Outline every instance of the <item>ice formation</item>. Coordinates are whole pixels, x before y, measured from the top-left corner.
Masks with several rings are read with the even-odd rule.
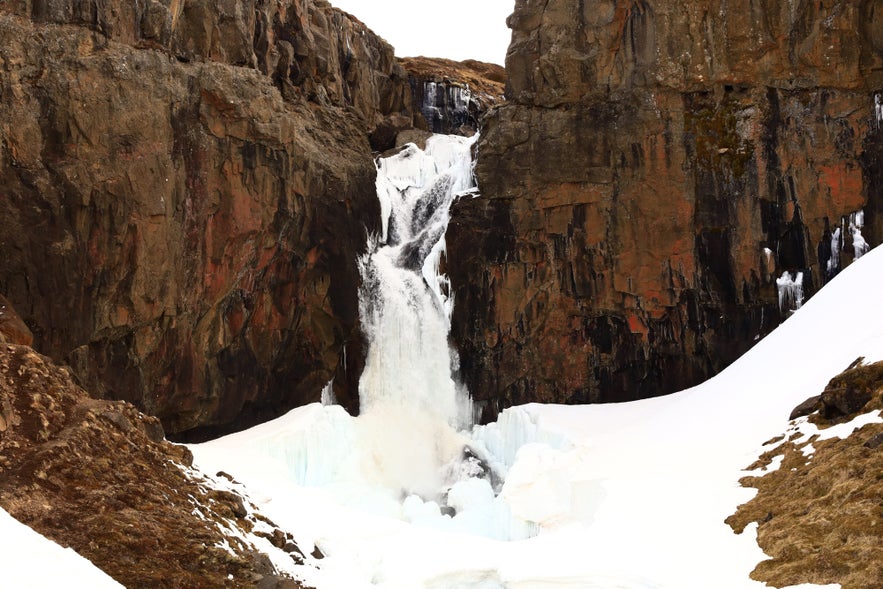
[[[774,254],[772,250],[764,246],[763,251],[762,268],[765,276],[770,276],[774,274],[776,265],[775,260]]]
[[[803,286],[804,276],[803,272],[796,272],[796,276],[792,277],[791,272],[785,271],[776,281],[778,292],[778,301],[779,309],[783,314],[795,311],[801,308],[803,301]]]
[[[840,252],[842,248],[842,233],[841,228],[837,227],[831,235],[831,256],[827,262],[827,274],[829,277],[834,275],[840,270]]]
[[[324,406],[328,406],[336,404],[336,400],[335,395],[333,389],[333,380],[328,382],[321,392],[321,404]]]
[[[880,128],[881,123],[883,123],[883,95],[879,94],[875,94],[874,98],[875,104],[875,116],[878,128]]]
[[[854,252],[854,258],[858,259],[870,250],[870,246],[862,235],[861,231],[864,226],[864,216],[863,209],[849,215],[848,222],[849,232],[851,232]]]
[[[447,125],[449,129],[454,129],[468,121],[469,115],[469,108],[472,98],[472,94],[468,87],[463,87],[450,84],[442,84],[428,80],[424,85],[424,98],[421,107],[421,111],[431,129],[440,130],[444,127],[445,110],[453,121]]]
[[[841,254],[844,250],[849,251],[849,244],[850,240],[854,259],[859,259],[870,250],[870,246],[861,233],[864,226],[864,210],[859,210],[842,217],[839,225],[831,234],[831,255],[826,264],[826,275],[829,280],[841,271],[843,266]]]

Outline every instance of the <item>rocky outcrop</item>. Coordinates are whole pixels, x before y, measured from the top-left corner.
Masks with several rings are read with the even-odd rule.
[[[271,527],[246,499],[230,491],[215,489],[212,483],[188,468],[192,459],[188,449],[165,442],[159,420],[141,414],[127,403],[93,400],[73,382],[70,372],[24,346],[0,344],[0,505],[14,517],[63,546],[71,547],[127,587],[256,587],[295,589],[301,585],[276,571],[266,552],[256,546],[261,535],[286,534]],[[298,552],[292,555],[298,563],[304,560]],[[265,549],[274,550],[268,541]]]
[[[722,369],[777,325],[801,299],[810,296],[861,250],[882,240],[880,208],[883,204],[883,111],[874,103],[883,99],[883,6],[875,1],[679,3],[666,0],[519,0],[509,21],[514,36],[507,57],[508,103],[486,117],[476,173],[482,196],[457,202],[448,234],[449,267],[456,299],[453,326],[466,382],[476,399],[489,403],[486,418],[508,404],[530,401],[579,402],[616,401],[662,394],[692,385]],[[786,270],[781,307],[776,281]],[[853,233],[864,220],[864,233]]]
[[[435,133],[473,135],[480,127],[480,118],[492,107],[504,101],[506,75],[504,69],[499,65],[471,60],[460,62],[437,58],[413,57],[400,60],[409,75],[412,93],[414,100],[415,126]]]
[[[5,343],[19,344],[28,346],[32,344],[33,340],[33,334],[15,310],[10,302],[0,294],[0,344]]]
[[[751,578],[777,588],[807,583],[818,584],[837,583],[845,589],[864,589],[881,586],[883,575],[883,527],[868,522],[878,521],[881,508],[878,500],[883,494],[883,479],[880,475],[880,443],[883,438],[883,422],[868,420],[831,437],[825,429],[883,409],[883,363],[864,365],[859,362],[831,380],[821,397],[816,397],[817,412],[805,413],[817,427],[801,434],[807,424],[793,423],[786,434],[764,443],[771,448],[745,470],[753,472],[740,480],[742,486],[757,489],[756,495],[725,520],[739,534],[754,521],[758,544],[769,558],[760,562],[751,574]]]
[[[224,2],[206,1],[90,2],[14,0],[0,4],[1,77],[0,87],[0,248],[0,287],[33,332],[37,349],[71,364],[80,381],[101,397],[126,400],[160,418],[169,433],[199,430],[202,434],[242,427],[318,398],[322,387],[333,378],[337,398],[353,408],[362,358],[358,319],[356,259],[379,218],[369,133],[392,120],[412,119],[408,77],[394,58],[392,48],[357,21],[320,0]]]

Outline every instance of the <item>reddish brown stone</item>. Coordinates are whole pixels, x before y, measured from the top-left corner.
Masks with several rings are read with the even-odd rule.
[[[15,310],[10,302],[0,294],[0,343],[8,343],[29,346],[33,343],[33,334]]]
[[[448,235],[448,262],[456,299],[453,330],[470,391],[490,406],[487,418],[508,404],[530,401],[581,402],[626,400],[669,392],[697,383],[724,367],[781,322],[774,279],[783,271],[804,271],[808,297],[828,278],[819,256],[826,229],[835,229],[846,214],[865,208],[865,238],[874,246],[882,237],[879,213],[883,195],[883,132],[872,111],[875,93],[883,93],[883,52],[868,22],[880,20],[880,3],[835,1],[792,5],[771,1],[743,3],[590,0],[519,0],[509,21],[514,36],[507,56],[508,104],[490,112],[478,148],[477,176],[481,197],[456,202]],[[847,240],[844,265],[853,257]]]
[[[6,71],[0,84],[0,185],[4,186],[0,206],[0,286],[33,328],[38,349],[70,364],[91,391],[103,397],[128,400],[161,419],[171,434],[202,427],[205,433],[243,426],[317,399],[323,386],[334,377],[338,399],[355,409],[362,354],[358,318],[356,259],[379,220],[369,131],[390,117],[410,116],[410,88],[390,46],[355,20],[322,1],[157,3],[153,2],[73,3],[63,0],[34,3],[24,1],[0,3],[0,39]]]

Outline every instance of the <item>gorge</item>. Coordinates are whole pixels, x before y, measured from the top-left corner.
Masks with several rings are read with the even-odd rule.
[[[83,469],[130,510],[169,509],[174,523],[195,530],[187,543],[209,568],[229,570],[236,586],[292,587],[288,576],[322,587],[608,587],[743,587],[762,555],[751,537],[734,535],[722,522],[749,495],[735,484],[765,440],[784,432],[788,411],[860,355],[879,361],[879,310],[848,289],[874,292],[883,227],[883,4],[878,0],[699,0],[515,0],[506,66],[426,57],[402,58],[357,18],[322,0],[7,0],[0,5],[0,359],[8,378],[0,405],[0,505],[52,538],[65,533],[100,557],[83,530],[68,531],[44,506],[58,501],[73,513],[90,501],[68,474]],[[131,492],[136,475],[99,458],[104,439],[150,482],[153,498],[195,485],[202,522],[182,524],[176,507]],[[192,453],[211,481],[181,482]],[[850,341],[836,347],[816,344],[847,323]],[[673,512],[685,513],[684,534],[672,536]],[[707,562],[686,561],[676,546],[687,546]],[[245,538],[225,556],[230,529]],[[584,546],[596,559],[574,559],[572,546]],[[80,454],[71,440],[88,440],[92,453]],[[625,555],[642,555],[640,575]],[[78,466],[60,462],[71,447]]]

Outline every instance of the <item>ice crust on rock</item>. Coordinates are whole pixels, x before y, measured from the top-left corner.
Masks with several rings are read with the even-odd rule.
[[[784,314],[788,314],[801,308],[804,295],[803,290],[804,272],[797,272],[793,278],[790,272],[786,271],[776,280],[778,295],[778,303],[780,312]]]
[[[440,131],[445,125],[445,113],[446,109],[453,121],[447,125],[450,130],[456,121],[466,121],[469,116],[469,107],[472,101],[472,94],[469,88],[449,83],[440,83],[433,81],[425,81],[423,88],[423,102],[421,106],[421,112],[432,130]]]

